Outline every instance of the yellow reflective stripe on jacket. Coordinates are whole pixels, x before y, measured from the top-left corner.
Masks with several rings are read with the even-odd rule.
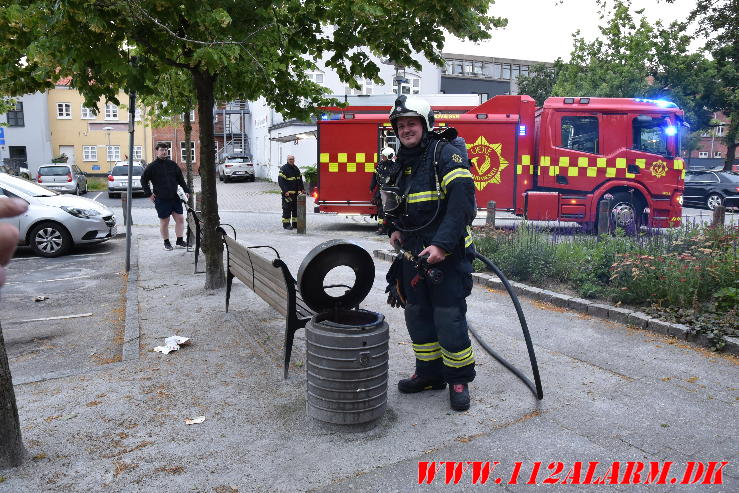
[[[413,344],[413,348],[416,358],[422,361],[432,361],[440,358],[442,349],[438,341],[433,343],[421,344]]]
[[[471,229],[468,225],[466,228],[467,234],[464,239],[464,242],[465,248],[469,247],[473,242],[472,236]]]
[[[424,192],[413,193],[408,195],[407,203],[416,203],[426,201],[431,201],[438,200],[439,197],[436,191],[422,191]]]
[[[458,368],[474,363],[474,356],[471,345],[468,348],[456,353],[449,352],[441,348],[441,352],[444,365],[449,367]]]
[[[460,178],[466,178],[473,179],[473,177],[469,170],[461,168],[456,168],[451,171],[444,176],[441,183],[442,190],[446,191],[448,184],[455,179]]]

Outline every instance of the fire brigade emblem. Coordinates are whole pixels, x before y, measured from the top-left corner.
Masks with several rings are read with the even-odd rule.
[[[661,160],[657,160],[651,164],[650,168],[652,175],[656,178],[660,178],[665,176],[667,172],[667,163]]]
[[[501,172],[510,165],[502,156],[502,143],[489,143],[484,136],[480,136],[473,144],[466,144],[469,152],[470,161],[473,165],[471,169],[475,185],[478,190],[482,190],[490,183],[497,184],[501,184]]]

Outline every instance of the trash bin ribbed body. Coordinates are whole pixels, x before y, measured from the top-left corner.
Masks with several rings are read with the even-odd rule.
[[[321,421],[337,425],[346,425],[347,429],[363,430],[373,427],[383,415],[387,404],[388,359],[389,327],[381,314],[364,310],[350,310],[338,309],[315,315],[306,326],[307,415]]]

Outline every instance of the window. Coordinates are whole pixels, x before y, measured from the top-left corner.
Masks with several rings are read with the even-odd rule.
[[[723,136],[724,132],[724,127],[722,123],[721,126],[717,126],[714,131],[716,136]]]
[[[442,70],[443,74],[451,74],[453,71],[453,61],[451,60],[447,60]]]
[[[702,131],[700,135],[702,137],[711,137],[711,133],[709,129]]]
[[[699,154],[698,158],[707,158],[709,157],[709,153],[707,152],[701,151],[697,154]]]
[[[14,110],[7,111],[7,123],[9,127],[21,127],[25,126],[24,123],[23,102],[16,102]]]
[[[502,71],[502,78],[507,80],[511,78],[511,65],[509,64],[503,64]]]
[[[97,161],[97,146],[83,146],[83,161]]]
[[[134,146],[133,151],[133,159],[136,160],[142,160],[143,158],[143,147],[139,145],[140,146]]]
[[[648,115],[646,121],[639,120],[641,117],[634,118],[632,122],[633,136],[633,149],[655,154],[664,155],[668,155],[667,141],[667,137],[665,133],[665,120],[661,118],[650,118]]]
[[[480,93],[481,102],[484,102],[488,100],[489,98],[489,93]]]
[[[345,92],[348,95],[369,95],[373,94],[373,90],[374,82],[370,79],[365,79],[358,81],[360,85],[360,89],[353,89],[346,85]]]
[[[410,73],[406,73],[406,77],[405,82],[401,84],[401,94],[420,94],[420,83],[421,79],[418,75]],[[397,94],[397,87],[393,88],[393,92]]]
[[[315,83],[319,84],[323,84],[324,80],[324,73],[320,71],[314,71],[306,73],[307,77],[307,78]]]
[[[473,61],[473,75],[478,76],[482,76],[483,74],[483,62],[479,61],[475,61],[474,63]]]
[[[195,110],[192,110],[190,113],[190,121],[193,122],[195,121]]]
[[[484,63],[483,66],[483,76],[487,77],[491,77],[493,73],[493,64],[491,63]]]
[[[142,108],[136,106],[134,116],[135,121],[140,121],[142,118]]]
[[[500,79],[501,78],[502,64],[500,63],[494,63],[493,66],[492,77],[496,79]]]
[[[115,145],[116,146],[110,145],[112,146],[106,146],[107,150],[107,161],[112,162],[118,161],[121,160],[120,147],[121,146]]]
[[[473,62],[468,60],[467,60],[465,61],[464,62],[464,75],[472,75],[473,73]]]
[[[182,141],[180,142],[181,158],[181,162],[186,162],[186,142]],[[190,156],[191,162],[195,162],[195,143],[191,141],[190,144]]]
[[[599,153],[599,143],[598,118],[594,116],[563,116],[561,122],[561,147],[577,151],[595,154]]]
[[[57,103],[57,119],[71,119],[71,103]]]
[[[463,75],[464,72],[463,67],[463,62],[459,60],[455,60],[457,61],[454,61],[454,74],[457,75]]]
[[[170,141],[159,141],[155,143],[155,148],[156,146],[156,144],[163,144],[167,146],[167,157],[171,159],[172,154],[171,153],[172,142]]]
[[[118,120],[118,107],[114,104],[110,103],[106,103],[105,108],[105,120]]]
[[[721,158],[722,156],[722,152],[720,151],[715,151],[713,157],[716,158]]]
[[[82,104],[81,109],[80,118],[83,119],[95,119],[96,117],[96,111],[92,108],[87,107]]]
[[[520,65],[516,65],[518,64],[514,65],[513,64],[512,77],[513,79],[517,79],[519,77],[520,73]]]
[[[521,67],[521,75],[524,76],[529,76],[529,67],[528,65],[524,65],[522,66]]]

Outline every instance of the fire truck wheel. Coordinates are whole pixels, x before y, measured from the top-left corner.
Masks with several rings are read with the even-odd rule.
[[[625,229],[638,228],[643,224],[643,212],[645,207],[640,197],[624,192],[614,193],[610,213],[610,217],[616,227],[620,227]]]

